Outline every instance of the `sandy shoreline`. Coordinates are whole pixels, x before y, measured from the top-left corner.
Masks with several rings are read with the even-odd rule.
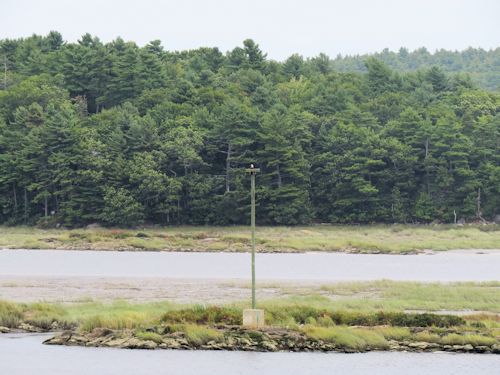
[[[35,302],[39,301],[65,303],[74,303],[94,300],[107,301],[122,299],[132,302],[169,301],[181,303],[219,303],[242,300],[248,298],[250,294],[250,283],[242,280],[222,279],[205,279],[151,278],[93,277],[52,277],[30,276],[12,276],[0,275],[0,299],[18,302]],[[304,293],[318,288],[325,283],[320,281],[295,282],[263,280],[259,284],[259,296],[266,299]]]

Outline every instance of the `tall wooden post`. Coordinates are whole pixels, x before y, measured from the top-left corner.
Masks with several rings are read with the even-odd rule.
[[[260,168],[255,168],[253,163],[250,168],[246,169],[247,173],[249,173],[251,178],[251,244],[252,248],[251,261],[252,288],[252,309],[256,309],[255,274],[255,248],[256,244],[255,227],[255,179],[256,173],[260,172]]]
[[[247,309],[243,311],[243,325],[248,327],[257,328],[264,326],[264,311],[256,308],[256,287],[255,264],[256,237],[255,232],[256,228],[255,219],[256,215],[255,208],[255,176],[260,170],[259,168],[255,168],[252,163],[245,171],[250,174],[251,180],[251,244],[252,248],[251,259],[252,291],[252,309]]]

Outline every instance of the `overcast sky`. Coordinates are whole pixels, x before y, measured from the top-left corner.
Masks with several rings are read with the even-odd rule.
[[[73,42],[88,32],[107,42],[119,36],[143,45],[152,40],[160,39],[167,50],[179,50],[196,48],[202,46],[218,46],[223,52],[233,48],[247,38],[253,38],[272,59],[282,60],[293,53],[298,53],[309,58],[323,52],[333,57],[338,54],[354,54],[379,51],[385,48],[397,50],[403,45],[412,50],[424,46],[433,51],[440,48],[461,50],[470,46],[488,49],[500,47],[500,0],[282,0],[119,0],[0,0],[0,39],[23,37],[36,33],[45,35],[51,30],[61,31],[65,40]]]

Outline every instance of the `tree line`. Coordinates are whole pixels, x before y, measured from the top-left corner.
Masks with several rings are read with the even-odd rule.
[[[60,33],[52,32],[45,36],[0,40],[0,57],[4,66],[0,94],[0,223],[78,226],[96,222],[111,225],[134,225],[138,223],[231,225],[249,222],[249,179],[244,170],[252,162],[262,169],[257,178],[258,223],[267,224],[418,222],[492,219],[497,214],[500,201],[500,93],[479,88],[468,73],[451,73],[435,65],[412,71],[394,70],[378,58],[365,58],[363,72],[341,72],[327,55],[306,59],[296,54],[282,62],[271,61],[253,40],[244,40],[243,45],[225,53],[213,47],[186,51],[166,51],[158,40],[141,47],[119,38],[107,44],[86,33],[77,43],[65,43]]]
[[[386,49],[378,53],[365,55],[347,56],[338,56],[332,61],[332,65],[336,70],[346,72],[367,72],[366,67],[364,63],[366,59],[373,57],[385,63],[391,68],[400,71],[412,71],[429,68],[433,66],[438,66],[446,72],[453,73],[466,73],[478,86],[491,91],[496,91],[500,90],[500,77],[499,73],[500,59],[500,47],[489,50],[485,50],[481,48],[474,48],[470,47],[463,51],[452,51],[441,49],[431,53],[424,47],[411,51],[403,47],[396,52],[390,51]]]

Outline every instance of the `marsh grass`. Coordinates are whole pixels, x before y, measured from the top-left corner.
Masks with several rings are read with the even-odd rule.
[[[64,328],[72,327],[72,324],[65,309],[58,305],[44,303],[22,304],[16,304],[4,301],[0,301],[0,326],[15,328],[21,323],[27,323],[45,330],[51,329],[52,323],[56,322]]]
[[[81,330],[89,332],[96,328],[123,329],[134,329],[141,328],[153,323],[157,322],[165,311],[176,308],[173,304],[164,302],[160,303],[132,304],[125,301],[115,301],[114,303],[108,304],[96,302],[73,305],[66,307],[68,318],[77,323]]]
[[[166,246],[164,242],[160,239],[155,238],[151,239],[147,238],[133,238],[129,237],[125,242],[126,242],[126,244],[136,249],[151,250],[161,250],[165,248]]]
[[[0,301],[0,326],[11,328],[17,327],[21,321],[23,317],[22,311],[19,305],[5,301]]]
[[[500,247],[500,225],[469,225],[461,227],[450,225],[426,226],[391,225],[353,226],[316,225],[304,227],[259,227],[257,231],[258,251],[342,251],[346,250],[364,252],[403,253],[429,249],[433,250],[466,249],[491,249]],[[0,226],[0,246],[11,248],[73,248],[110,250],[115,249],[168,250],[231,251],[245,251],[250,249],[250,233],[247,227],[177,227],[126,229],[107,228],[66,230],[60,229],[41,229],[30,227],[10,227]]]
[[[414,336],[414,340],[416,341],[432,343],[439,343],[441,342],[441,338],[438,334],[427,332],[429,331],[421,331],[423,332],[419,332]]]
[[[346,327],[341,326],[329,327],[306,326],[301,330],[309,337],[326,342],[334,344],[340,347],[356,350],[364,350],[369,347],[375,349],[387,349],[389,345],[383,335],[375,331],[366,329]]]
[[[223,338],[223,334],[215,329],[200,325],[189,324],[181,326],[180,330],[185,332],[187,340],[191,343],[198,345],[202,345],[207,343],[210,341],[218,341]]]
[[[269,326],[280,327],[302,332],[309,337],[331,343],[341,347],[354,350],[377,349],[388,349],[388,340],[405,341],[417,341],[453,345],[483,345],[490,346],[500,341],[500,323],[497,318],[486,314],[467,317],[467,321],[455,316],[424,314],[407,314],[399,312],[370,312],[366,313],[331,310],[324,307],[307,304],[291,304],[285,300],[266,303],[266,321]],[[166,303],[132,304],[122,301],[105,304],[95,302],[70,305],[62,305],[41,303],[21,304],[0,301],[0,325],[12,328],[18,327],[20,323],[28,323],[45,330],[50,330],[55,321],[58,328],[77,328],[83,332],[91,332],[97,328],[105,328],[115,330],[133,330],[137,338],[162,343],[162,334],[178,332],[183,333],[189,343],[198,346],[214,341],[219,341],[224,339],[223,327],[241,325],[242,308],[235,305],[217,306],[189,305],[178,305]]]
[[[333,309],[365,311],[389,310],[394,311],[417,310],[431,311],[448,310],[468,310],[500,312],[500,281],[484,282],[424,283],[414,282],[399,282],[387,280],[379,280],[379,281],[339,283],[321,286],[318,291],[326,297],[335,296],[334,300],[329,301],[325,299],[318,302]]]
[[[474,334],[465,334],[461,335],[452,333],[444,336],[440,340],[440,344],[451,345],[463,345],[470,344],[474,346],[484,345],[485,346],[490,346],[498,342],[492,337],[488,337],[480,335]]]
[[[376,327],[375,326],[374,331],[382,335],[385,339],[390,340],[407,340],[411,338],[412,334],[408,328],[400,327],[380,326],[382,327]]]

